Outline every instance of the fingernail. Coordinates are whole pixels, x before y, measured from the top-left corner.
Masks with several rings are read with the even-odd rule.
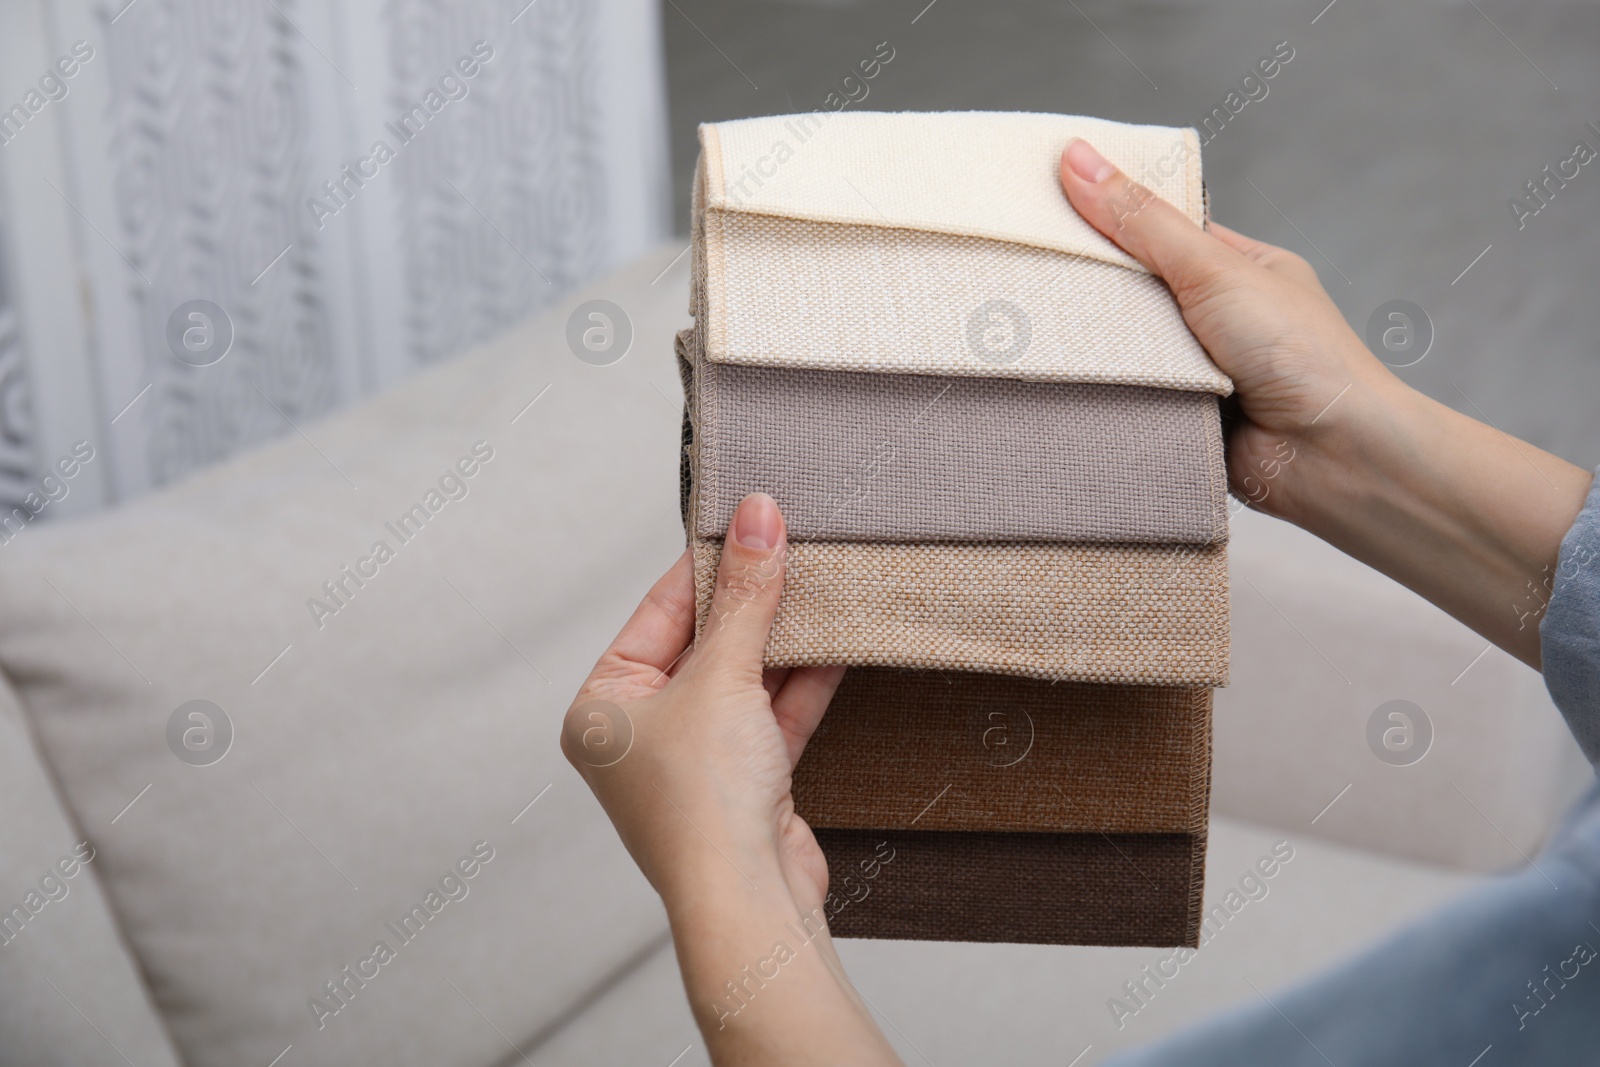
[[[775,547],[781,535],[782,523],[780,511],[774,499],[767,494],[757,493],[745,497],[736,510],[732,525],[732,532],[735,539],[743,547],[758,551],[767,551]]]
[[[1066,156],[1069,167],[1080,179],[1097,184],[1105,180],[1115,173],[1115,168],[1087,142],[1081,139],[1074,139],[1066,149]]]

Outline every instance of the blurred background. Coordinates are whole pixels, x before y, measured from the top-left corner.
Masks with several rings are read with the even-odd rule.
[[[1409,299],[1429,314],[1436,333],[1427,357],[1398,373],[1433,397],[1585,466],[1600,464],[1600,426],[1592,405],[1600,390],[1600,309],[1590,297],[1600,257],[1600,168],[1586,167],[1521,228],[1507,201],[1530,196],[1525,184],[1570,158],[1578,141],[1600,150],[1599,6],[1590,2],[1284,0],[995,0],[783,3],[772,0],[670,0],[663,16],[668,62],[676,227],[684,230],[696,122],[817,108],[875,43],[888,40],[896,54],[855,107],[883,110],[1026,110],[1096,115],[1130,122],[1194,126],[1205,134],[1204,165],[1213,217],[1233,228],[1305,255],[1358,333],[1380,304]],[[1251,101],[1239,82],[1282,41],[1294,57]],[[1204,122],[1219,106],[1229,112],[1226,124]]]
[[[13,0],[0,8],[0,248],[1,497],[18,500],[41,470],[87,437],[107,461],[48,513],[61,518],[136,496],[385,387],[498,332],[667,237],[666,127],[659,20],[649,0],[500,0],[307,3],[293,0]],[[174,359],[167,326],[190,300],[208,300],[226,314],[233,341],[212,367]],[[382,140],[394,158],[371,158]]]
[[[80,438],[105,439],[108,459],[51,514],[64,517],[136,495],[383,387],[489,336],[662,240],[685,231],[697,122],[819,108],[865,54],[887,41],[895,57],[852,108],[1042,110],[1202,128],[1213,216],[1245,232],[1305,254],[1358,331],[1385,301],[1412,300],[1432,319],[1432,348],[1401,375],[1438,399],[1588,467],[1600,461],[1600,426],[1586,408],[1600,390],[1600,306],[1591,297],[1600,181],[1591,168],[1532,201],[1526,184],[1569,158],[1580,139],[1600,147],[1599,6],[1585,0],[1380,2],[923,0],[545,0],[342,2],[155,0],[16,1],[0,7],[0,135],[0,500],[19,501],[39,472]],[[168,318],[193,298],[223,307],[234,334],[228,364],[206,375],[169,357]],[[482,38],[495,54],[413,143],[385,131]],[[1239,82],[1283,41],[1293,56],[1261,92]],[[387,137],[396,155],[359,184],[340,175]],[[51,73],[79,40],[93,53],[69,78]],[[1542,210],[1518,219],[1514,197]]]
[[[0,617],[0,905],[15,900],[79,840],[99,850],[82,887],[0,954],[0,1063],[704,1064],[658,901],[553,743],[562,714],[595,657],[683,544],[676,496],[681,407],[669,338],[688,321],[688,194],[699,122],[825,108],[1039,110],[1200,129],[1213,217],[1308,258],[1358,334],[1377,338],[1402,300],[1413,345],[1375,349],[1403,379],[1446,404],[1588,468],[1600,464],[1600,159],[1600,2],[1566,0],[0,0]],[[1244,510],[1231,520],[1232,686],[1217,695],[1206,898],[1213,904],[1280,841],[1293,840],[1293,871],[1126,1029],[1108,1005],[1159,954],[1130,949],[847,940],[840,954],[908,1062],[1089,1064],[1300,980],[1469,888],[1527,863],[1592,774],[1535,672],[1393,582],[1289,525]],[[501,850],[472,899],[325,1033],[305,1000],[482,834]],[[505,456],[423,541],[328,624],[307,606],[474,441]],[[163,732],[192,700],[239,722],[237,751],[213,770]],[[605,366],[586,360],[566,331],[598,299],[631,321],[632,348]],[[1396,700],[1435,723],[1409,763],[1386,758],[1368,728]],[[49,473],[83,446],[96,453],[67,483]],[[851,77],[863,58],[890,53],[870,82]]]

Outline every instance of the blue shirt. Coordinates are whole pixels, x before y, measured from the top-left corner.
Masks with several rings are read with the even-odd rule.
[[[1600,786],[1597,782],[1564,818],[1534,866],[1492,880],[1323,974],[1272,995],[1272,1003],[1247,1003],[1159,1043],[1109,1060],[1118,1067],[1231,1067],[1260,1064],[1278,1067],[1498,1067],[1505,1064],[1600,1064]],[[1540,625],[1543,671],[1551,695],[1592,764],[1600,764],[1600,481],[1598,477],[1578,518],[1563,540],[1549,604]]]
[[[1546,685],[1591,764],[1600,764],[1600,478],[1596,479],[1584,508],[1563,541],[1549,605],[1540,626],[1543,671]]]

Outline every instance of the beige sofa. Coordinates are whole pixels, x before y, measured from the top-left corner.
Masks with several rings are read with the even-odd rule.
[[[683,542],[676,501],[679,404],[670,335],[686,321],[686,261],[666,248],[497,341],[357,410],[288,432],[274,445],[90,522],[31,527],[0,549],[0,907],[0,1062],[32,1065],[573,1064],[687,1065],[706,1061],[679,986],[661,909],[555,744],[560,715],[596,655]],[[1234,522],[1234,686],[1220,697],[1208,894],[1214,940],[1132,1014],[1110,1005],[1160,950],[846,941],[841,953],[908,1063],[1083,1064],[1307,973],[1535,850],[1560,809],[1591,777],[1534,675],[1407,592],[1297,531],[1249,512]],[[608,368],[581,363],[565,345],[567,312],[594,296],[620,304],[635,326],[631,352]],[[1410,767],[1380,761],[1366,740],[1371,712],[1391,698],[1416,702],[1434,726],[1430,752]],[[1293,858],[1245,895],[1229,893],[1275,845]],[[222,718],[189,719],[197,699],[222,709],[233,736],[221,759]]]

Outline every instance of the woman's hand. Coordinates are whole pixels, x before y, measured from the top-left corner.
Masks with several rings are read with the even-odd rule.
[[[1169,203],[1149,193],[1115,169],[1086,142],[1077,139],[1062,154],[1061,182],[1074,207],[1089,221],[1169,285],[1191,329],[1219,367],[1235,381],[1239,417],[1231,428],[1229,443],[1230,482],[1237,497],[1273,512],[1279,508],[1268,483],[1289,456],[1338,422],[1319,417],[1332,414],[1334,403],[1392,396],[1406,387],[1365,348],[1321,285],[1311,264],[1292,252],[1240,235],[1215,223],[1203,231]]]
[[[1466,417],[1410,389],[1372,355],[1349,327],[1304,258],[1214,225],[1207,231],[1121,173],[1084,141],[1075,140],[1064,150],[1059,177],[1070,202],[1085,219],[1168,284],[1196,338],[1234,382],[1237,413],[1228,434],[1228,465],[1232,491],[1252,506],[1294,522],[1404,584],[1534,667],[1540,663],[1538,622],[1549,594],[1561,540],[1582,507],[1591,480],[1588,472]]]
[[[584,683],[563,723],[561,748],[601,802],[626,847],[667,906],[689,1000],[716,1063],[899,1063],[844,975],[826,930],[827,863],[809,828],[794,810],[790,775],[843,675],[843,667],[763,671],[762,656],[783,584],[786,541],[782,516],[771,497],[756,494],[742,501],[729,527],[705,632],[695,644],[695,589],[689,552],[653,587]]]
[[[649,593],[581,687],[563,727],[562,749],[594,791],[644,874],[663,895],[715,845],[748,860],[742,867],[773,869],[807,902],[819,903],[826,891],[826,863],[809,829],[794,811],[789,777],[843,675],[843,668],[825,667],[764,671],[760,663],[782,586],[785,543],[783,520],[773,498],[757,494],[737,509],[724,549],[710,614],[701,643],[693,645],[695,596],[691,557],[687,551]]]

